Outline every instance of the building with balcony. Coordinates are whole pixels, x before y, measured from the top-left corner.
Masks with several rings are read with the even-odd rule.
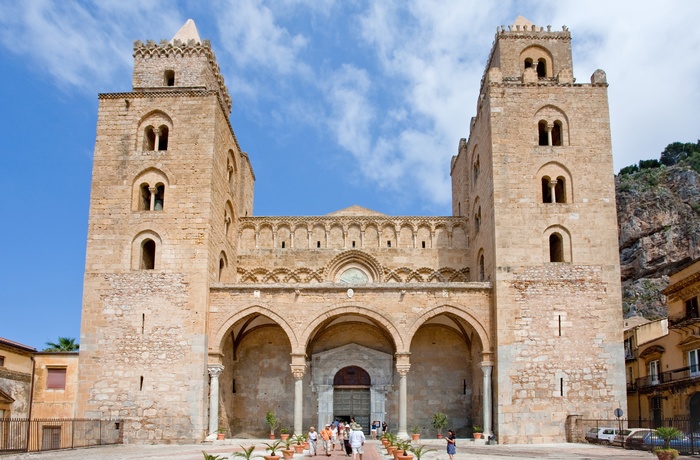
[[[700,259],[670,276],[669,285],[662,293],[667,297],[668,319],[638,324],[625,329],[625,343],[629,421],[650,419],[652,424],[658,425],[667,418],[687,418],[700,421],[700,316],[698,312],[698,294],[700,290]]]

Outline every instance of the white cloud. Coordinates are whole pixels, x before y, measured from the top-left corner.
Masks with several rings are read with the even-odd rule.
[[[104,89],[114,84],[115,80],[124,83],[114,76],[131,68],[130,45],[141,30],[153,31],[155,23],[157,30],[176,30],[182,24],[171,8],[166,8],[159,2],[124,3],[118,0],[108,0],[91,3],[67,2],[55,2],[47,0],[37,0],[22,2],[7,0],[0,6],[0,43],[11,52],[27,57],[42,71],[52,76],[58,85],[64,87],[77,87],[93,92]]]

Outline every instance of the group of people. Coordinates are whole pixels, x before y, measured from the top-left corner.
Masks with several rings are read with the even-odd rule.
[[[317,444],[320,438],[326,456],[331,456],[331,452],[335,450],[335,445],[339,446],[339,450],[344,451],[348,457],[352,454],[353,460],[361,460],[364,452],[363,447],[366,440],[361,425],[357,424],[352,417],[350,423],[344,423],[337,420],[334,423],[325,425],[324,429],[317,433],[312,425],[308,434],[309,448],[309,455],[316,456],[318,451]],[[448,430],[448,434],[446,438],[447,444],[447,453],[450,460],[454,460],[453,456],[456,454],[456,436],[454,430]],[[373,421],[371,427],[371,433],[372,439],[377,439],[377,432],[381,427],[382,433],[387,432],[387,426],[386,422]]]
[[[317,443],[320,439],[326,456],[330,456],[332,451],[338,446],[340,451],[344,451],[348,457],[352,454],[353,460],[362,460],[363,448],[366,439],[361,426],[352,419],[348,424],[337,420],[332,424],[328,424],[317,434],[315,428],[311,427],[308,435],[309,447],[309,455],[316,456],[318,451]]]

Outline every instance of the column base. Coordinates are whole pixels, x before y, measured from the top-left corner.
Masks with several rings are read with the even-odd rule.
[[[408,431],[398,431],[397,436],[398,438],[405,439],[411,439],[411,436],[406,432]]]

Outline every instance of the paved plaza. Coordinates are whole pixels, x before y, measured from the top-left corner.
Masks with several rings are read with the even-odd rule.
[[[121,445],[36,453],[1,455],[0,460],[72,460],[76,459],[87,460],[203,460],[202,451],[225,457],[235,451],[240,451],[240,445],[247,446],[254,444],[261,450],[254,452],[261,456],[266,453],[263,449],[265,440],[240,439],[242,440],[227,440],[225,444],[169,445]],[[619,460],[645,459],[652,460],[657,457],[649,452],[633,451],[587,444],[496,445],[492,446],[473,444],[467,440],[457,440],[456,460],[501,460],[505,458],[518,459],[564,459],[573,460],[596,459]],[[390,460],[378,441],[368,441],[365,447],[365,454],[363,460]],[[426,460],[448,460],[444,443],[436,440],[429,440],[421,442],[437,450],[423,457]],[[345,453],[335,450],[329,458],[319,454],[316,459],[327,458],[331,460],[347,460]],[[306,460],[309,455],[296,454],[293,460]],[[678,459],[700,458],[682,456]]]

